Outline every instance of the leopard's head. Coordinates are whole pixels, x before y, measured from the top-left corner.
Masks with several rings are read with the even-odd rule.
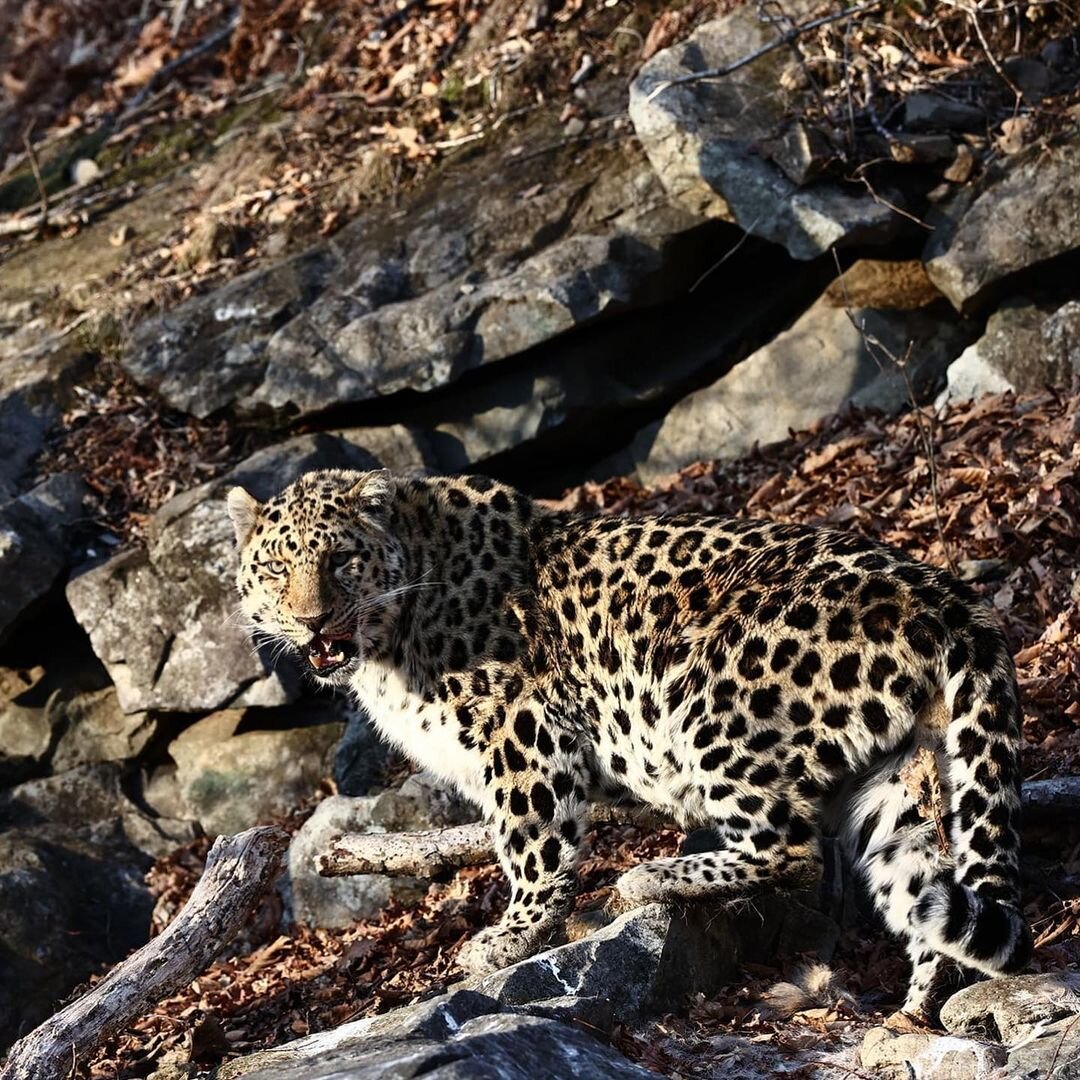
[[[239,486],[228,493],[228,506],[239,548],[238,588],[243,612],[255,636],[276,647],[291,647],[302,657],[313,675],[327,683],[344,685],[363,658],[382,655],[389,649],[400,600],[401,550],[389,530],[394,481],[387,471],[322,470],[309,473],[263,504]]]

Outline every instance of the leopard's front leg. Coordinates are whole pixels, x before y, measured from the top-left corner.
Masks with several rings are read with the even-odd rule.
[[[491,738],[486,773],[486,807],[495,825],[498,859],[510,882],[511,894],[508,908],[498,923],[473,937],[458,954],[459,966],[475,975],[505,967],[537,952],[563,925],[573,891],[575,866],[587,811],[584,762],[576,746],[543,723],[541,707],[529,701],[510,713],[504,728]]]

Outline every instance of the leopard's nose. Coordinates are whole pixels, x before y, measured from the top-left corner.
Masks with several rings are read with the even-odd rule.
[[[314,633],[318,633],[325,625],[329,619],[331,612],[327,611],[315,615],[309,616],[297,616],[297,621],[309,629]]]

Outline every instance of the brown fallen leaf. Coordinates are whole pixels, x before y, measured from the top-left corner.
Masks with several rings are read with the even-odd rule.
[[[950,844],[944,824],[944,811],[940,777],[936,756],[927,747],[919,747],[908,763],[903,766],[899,775],[908,792],[916,802],[919,814],[925,820],[934,821],[938,836],[939,847],[943,855],[950,855]]]

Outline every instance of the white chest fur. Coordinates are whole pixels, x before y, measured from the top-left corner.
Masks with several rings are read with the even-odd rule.
[[[400,671],[392,665],[381,662],[370,662],[361,666],[352,677],[350,687],[358,703],[365,711],[381,736],[423,767],[454,786],[466,797],[483,804],[483,762],[477,751],[466,749],[459,740],[460,728],[454,715],[439,702],[427,703],[420,694],[410,687]]]

